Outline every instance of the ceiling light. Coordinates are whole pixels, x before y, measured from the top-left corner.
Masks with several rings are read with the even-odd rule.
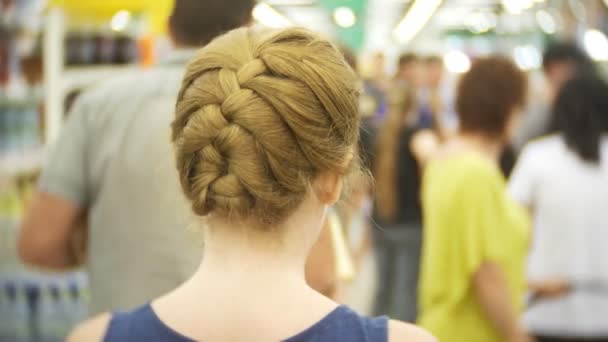
[[[548,12],[544,10],[539,10],[536,14],[536,19],[537,23],[541,30],[547,34],[553,34],[556,32],[556,28],[557,28],[556,22],[552,15]]]
[[[605,34],[600,31],[592,29],[587,31],[584,35],[584,39],[583,40],[585,48],[593,60],[597,61],[608,61],[608,39]]]
[[[529,45],[524,45],[522,46],[518,46],[514,49],[513,53],[513,57],[516,63],[519,68],[525,71],[536,69],[540,67],[542,62],[542,58],[539,50],[535,46]]]
[[[449,72],[456,73],[466,73],[470,69],[471,65],[471,60],[466,54],[461,51],[457,50],[453,50],[446,53],[443,58],[444,64],[446,68]]]
[[[292,25],[291,21],[268,4],[261,2],[256,5],[253,10],[252,15],[255,20],[261,24],[268,27],[273,28],[280,28],[287,27]]]
[[[122,11],[119,11],[112,17],[111,22],[111,29],[115,31],[124,31],[127,27],[129,23],[131,16],[130,12],[129,12],[125,10],[120,10]]]
[[[265,2],[270,5],[275,6],[307,6],[316,5],[316,0],[266,0]]]
[[[339,7],[334,10],[333,17],[336,24],[341,27],[346,28],[352,27],[356,22],[356,16],[353,10],[349,7]]]
[[[394,35],[398,42],[402,44],[409,42],[414,37],[418,34],[442,3],[442,0],[415,0],[403,19],[399,23],[395,29]]]
[[[502,4],[503,6],[507,11],[508,12],[512,14],[520,14],[521,12],[534,6],[534,0],[502,0]]]
[[[466,25],[470,31],[476,34],[479,34],[487,32],[496,27],[497,23],[497,18],[495,14],[491,12],[484,12],[478,11],[470,14],[466,19]]]

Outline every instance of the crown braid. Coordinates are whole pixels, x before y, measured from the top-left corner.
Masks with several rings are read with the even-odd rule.
[[[309,188],[310,183],[319,171],[330,170],[346,173],[345,161],[351,154],[358,137],[356,78],[338,51],[328,42],[305,30],[291,29],[267,33],[246,29],[237,29],[217,39],[201,50],[197,56],[188,66],[178,98],[172,137],[175,145],[181,185],[196,214],[203,216],[212,213],[229,217],[243,218],[254,216],[264,224],[275,224],[285,218],[302,200]]]

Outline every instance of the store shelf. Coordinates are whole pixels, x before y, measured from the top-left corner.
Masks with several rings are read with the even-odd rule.
[[[89,66],[67,67],[61,75],[64,94],[68,94],[70,91],[89,86],[102,81],[122,74],[126,72],[139,69],[141,66],[130,64],[128,65],[105,65]]]
[[[148,18],[152,29],[152,33],[156,34],[166,32],[166,21],[171,11],[174,2],[170,0],[106,0],[102,1],[98,0],[49,0],[49,7],[53,7],[60,8],[70,15],[91,19],[110,19],[117,12],[121,10],[126,10],[134,13],[145,14]]]

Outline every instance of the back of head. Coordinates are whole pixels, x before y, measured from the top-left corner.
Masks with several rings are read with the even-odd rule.
[[[398,61],[398,67],[401,68],[411,64],[418,61],[418,56],[413,53],[405,53],[401,55],[400,54]]]
[[[579,155],[584,161],[598,162],[600,157],[599,148],[601,135],[608,132],[608,95],[608,84],[600,78],[590,75],[581,75],[567,82],[560,91],[554,105],[553,112],[554,127],[557,131],[562,133],[569,147]]]
[[[570,63],[573,65],[575,74],[595,74],[595,67],[589,56],[580,48],[575,43],[567,42],[561,42],[550,45],[545,51],[543,55],[543,68],[546,73],[553,65],[560,63]]]
[[[242,28],[220,37],[201,50],[187,68],[176,106],[176,118],[172,127],[181,185],[195,213],[202,216],[209,215],[234,219],[253,219],[262,224],[271,226],[284,220],[302,201],[309,190],[311,183],[320,172],[331,171],[346,173],[353,164],[348,162],[352,155],[358,138],[357,83],[355,74],[335,47],[311,32],[301,29],[290,29],[278,31],[259,31]]]
[[[459,84],[456,105],[459,118],[461,131],[465,132],[482,134],[494,138],[503,139],[512,115],[517,108],[525,104],[527,89],[527,79],[525,74],[510,60],[504,57],[494,56],[477,60],[470,69],[462,78]]]
[[[426,65],[435,66],[441,67],[443,64],[442,58],[436,55],[430,55],[432,56],[427,56],[424,60],[424,61]]]
[[[173,11],[170,18],[170,30],[173,38],[177,44],[184,46],[200,47],[206,44],[219,35],[236,28],[244,25],[251,21],[252,13],[255,2],[254,0],[175,0]]]

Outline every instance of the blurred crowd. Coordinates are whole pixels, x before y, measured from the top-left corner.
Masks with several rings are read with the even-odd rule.
[[[543,60],[544,89],[530,89],[528,76],[507,59],[499,56],[482,57],[473,62],[472,68],[457,81],[452,92],[443,88],[443,66],[438,56],[421,57],[409,52],[398,59],[397,71],[392,79],[381,72],[366,80],[362,103],[372,102],[375,111],[363,126],[362,148],[374,175],[375,183],[369,195],[374,199],[373,234],[379,286],[374,304],[375,314],[388,313],[403,320],[420,322],[443,341],[489,341],[508,340],[568,341],[607,340],[608,324],[607,266],[602,252],[608,229],[604,215],[607,196],[608,111],[604,76],[587,55],[573,42],[557,42],[547,47]],[[378,70],[385,70],[383,55],[374,56]]]
[[[442,58],[407,52],[398,57],[395,74],[387,74],[387,60],[381,52],[372,56],[372,72],[360,78],[358,151],[364,171],[348,178],[340,201],[329,210],[319,237],[306,262],[306,278],[310,286],[331,299],[344,300],[344,284],[364,275],[365,260],[373,260],[374,287],[369,313],[418,324],[443,342],[608,341],[608,255],[604,246],[608,238],[608,87],[602,72],[573,41],[549,44],[543,56],[543,89],[533,89],[527,75],[508,58],[496,55],[475,58],[469,71],[454,80],[447,80]],[[225,198],[207,204],[184,189],[192,176],[181,171],[205,172],[207,166],[192,166],[201,160],[181,161],[178,178],[168,131],[173,127],[172,139],[180,141],[179,123],[172,118],[178,96],[178,111],[197,112],[189,102],[218,96],[195,80],[202,71],[188,71],[182,84],[184,69],[198,47],[221,33],[248,23],[252,4],[229,7],[217,1],[206,2],[207,19],[194,14],[193,1],[179,0],[169,22],[176,53],[152,70],[124,75],[85,92],[76,101],[63,132],[46,165],[21,230],[19,252],[25,262],[60,271],[86,264],[91,286],[91,313],[131,309],[176,288],[194,274],[207,247],[186,228],[192,225],[191,207],[198,216],[205,216]],[[255,61],[229,82],[245,83],[261,62]],[[275,110],[293,111],[301,97],[290,94],[293,103],[276,102]],[[346,61],[357,71],[357,59],[343,47]],[[201,94],[177,90],[191,83]],[[188,68],[218,62],[210,58]],[[213,12],[229,11],[231,15],[217,16]],[[216,156],[207,150],[199,158]]]

